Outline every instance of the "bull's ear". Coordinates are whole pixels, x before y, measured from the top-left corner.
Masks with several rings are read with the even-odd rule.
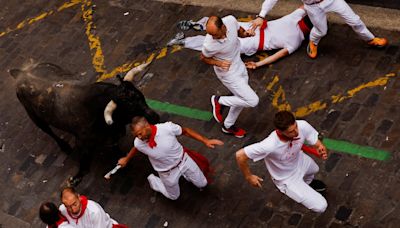
[[[13,69],[9,70],[10,75],[15,78],[17,78],[17,76],[18,76],[23,72],[21,70],[17,69]]]

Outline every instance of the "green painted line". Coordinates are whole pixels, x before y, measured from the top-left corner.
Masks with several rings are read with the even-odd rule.
[[[325,138],[323,140],[324,145],[329,149],[334,151],[346,153],[372,159],[383,161],[389,160],[391,156],[389,152],[371,147],[367,146],[363,146],[355,144],[345,141],[341,140],[337,140]],[[173,104],[166,102],[162,102],[155,100],[150,99],[146,99],[147,104],[153,109],[160,111],[195,119],[207,121],[211,120],[213,117],[211,112],[186,107]]]
[[[150,99],[146,99],[147,104],[153,109],[160,111],[174,114],[190,118],[207,121],[211,120],[213,117],[211,112],[199,110],[200,109],[195,109],[168,103],[166,102],[162,102]]]
[[[383,161],[390,159],[391,155],[389,152],[382,150],[376,149],[372,147],[366,146],[362,146],[355,144],[350,143],[345,141],[326,138],[324,138],[323,141],[324,145],[329,149],[340,152],[356,155],[367,158]]]

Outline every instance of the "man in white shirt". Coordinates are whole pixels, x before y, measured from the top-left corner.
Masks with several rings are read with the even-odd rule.
[[[212,96],[211,101],[213,108],[213,114],[216,121],[222,123],[222,132],[233,135],[239,138],[245,137],[246,131],[234,125],[241,111],[246,107],[254,107],[258,104],[259,100],[258,96],[248,84],[248,75],[246,67],[240,57],[240,42],[238,38],[250,36],[238,23],[235,17],[230,15],[223,18],[212,16],[208,19],[206,26],[207,34],[204,41],[201,56],[201,60],[206,63],[214,66],[214,70],[218,78],[233,94],[233,96]],[[227,116],[224,121],[221,112],[221,105],[231,107]]]
[[[274,54],[258,62],[246,62],[247,69],[248,68],[254,69],[263,65],[269,64],[274,62],[281,58],[291,54],[299,48],[303,40],[309,35],[312,25],[306,14],[303,6],[302,6],[291,13],[277,20],[265,21],[263,25],[255,30],[255,35],[251,37],[239,38],[240,42],[240,53],[249,56],[254,55],[257,51],[266,50],[274,50],[279,49]],[[182,45],[186,48],[201,51],[206,36],[200,35],[185,38],[184,35],[181,35],[173,39],[166,45],[170,46],[175,45]],[[193,28],[193,24],[198,25],[203,29],[209,17],[205,17],[196,22],[188,21],[182,21],[189,23],[188,29]],[[238,22],[240,26],[246,30],[250,30],[253,22]]]
[[[355,14],[348,4],[343,0],[302,0],[306,11],[310,19],[314,26],[311,31],[309,44],[307,50],[308,56],[313,59],[317,57],[317,46],[321,38],[327,34],[328,27],[327,22],[327,13],[334,12],[338,14],[359,36],[362,40],[366,41],[368,45],[375,47],[385,47],[388,43],[387,39],[383,38],[375,37],[368,29],[357,14]],[[265,0],[262,5],[262,8],[259,15],[257,15],[258,18],[253,21],[253,28],[248,32],[253,33],[257,26],[261,26],[264,19],[267,14],[272,8],[276,4],[277,0]]]
[[[119,224],[109,216],[99,204],[91,200],[88,200],[86,196],[81,195],[72,187],[65,187],[61,193],[61,197],[62,205],[60,205],[59,209],[62,214],[69,222],[73,227],[84,228],[128,228],[125,225]]]
[[[207,172],[209,172],[209,168],[202,165],[209,166],[208,161],[204,164],[198,165],[199,160],[196,160],[199,156],[207,160],[198,153],[185,149],[179,142],[176,137],[180,135],[184,135],[194,139],[203,143],[209,148],[213,148],[217,145],[223,145],[222,141],[215,139],[209,139],[189,128],[182,127],[171,122],[162,123],[154,125],[150,125],[144,117],[134,117],[132,121],[131,128],[132,135],[136,137],[134,141],[134,145],[126,157],[121,158],[118,162],[122,167],[126,166],[129,160],[139,151],[147,155],[153,167],[158,172],[159,178],[151,173],[147,178],[152,189],[163,194],[166,197],[172,200],[177,200],[180,194],[179,181],[181,176],[192,183],[199,188],[207,186]],[[192,157],[194,152],[196,157]]]
[[[323,159],[327,159],[327,153],[326,148],[318,138],[318,133],[310,124],[303,120],[296,120],[293,114],[288,111],[281,111],[275,114],[274,122],[275,130],[266,138],[262,141],[245,147],[236,152],[236,157],[238,165],[248,182],[255,187],[261,187],[262,179],[256,175],[252,174],[247,163],[250,158],[254,161],[264,160],[266,167],[271,176],[274,183],[280,191],[297,202],[314,211],[320,213],[324,212],[327,207],[327,201],[319,192],[325,192],[325,185],[322,181],[314,180],[314,175],[318,172],[319,168],[317,164],[308,156],[301,149],[305,141],[317,150]]]

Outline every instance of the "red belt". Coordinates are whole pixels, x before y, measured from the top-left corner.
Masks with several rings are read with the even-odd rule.
[[[123,224],[114,224],[113,223],[112,228],[127,228],[129,227]]]
[[[298,23],[299,26],[305,37],[306,36],[310,33],[311,30],[304,21],[304,17],[303,19],[301,19]]]
[[[267,21],[265,20],[264,19],[263,23],[260,28],[260,38],[258,47],[258,51],[262,51],[264,46],[265,31],[264,33],[264,31],[267,26]]]

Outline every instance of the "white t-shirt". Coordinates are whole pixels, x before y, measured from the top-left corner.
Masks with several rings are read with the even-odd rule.
[[[156,124],[157,130],[155,137],[156,147],[150,148],[147,141],[143,141],[136,137],[134,141],[134,146],[140,151],[148,156],[151,163],[153,167],[156,171],[165,171],[169,170],[178,164],[181,159],[183,155],[183,148],[175,136],[182,135],[182,130],[181,126],[171,122],[165,122],[167,123]]]
[[[270,50],[286,48],[290,54],[291,54],[300,47],[301,44],[304,39],[304,35],[299,26],[298,23],[306,14],[305,9],[296,9],[295,11],[279,19],[270,21],[267,22],[267,27],[263,30],[264,34],[264,39],[263,50]],[[257,52],[260,39],[260,30],[259,27],[256,31],[256,35],[252,37],[243,38],[239,38],[241,45],[241,52],[249,56],[253,55]],[[251,22],[247,22],[243,23],[238,23],[246,30],[251,27]]]
[[[305,154],[300,150],[305,141],[312,145],[316,144],[318,137],[318,132],[307,122],[303,120],[297,120],[299,134],[297,138],[300,138],[291,142],[282,142],[274,130],[267,138],[262,141],[248,146],[244,148],[245,154],[254,161],[258,161],[264,159],[267,168],[274,181],[282,181],[290,177],[296,173],[296,171],[301,171],[299,168],[303,161]]]
[[[237,74],[241,74],[243,72],[247,72],[246,68],[243,62],[240,57],[240,42],[238,38],[238,31],[240,27],[235,17],[231,15],[222,18],[222,20],[227,29],[226,34],[226,38],[217,40],[212,37],[211,35],[207,34],[205,38],[202,50],[202,53],[205,57],[210,58],[212,57],[219,60],[224,60],[231,61],[230,69],[226,71],[221,68],[217,66],[214,66],[214,70],[218,77],[225,77]]]
[[[103,208],[97,203],[91,200],[88,200],[87,208],[86,209],[82,216],[78,219],[76,219],[70,216],[67,211],[66,207],[62,203],[59,208],[60,212],[64,215],[72,226],[78,228],[112,228],[112,224],[117,224],[117,222],[111,218],[110,218],[109,214],[105,212]]]

